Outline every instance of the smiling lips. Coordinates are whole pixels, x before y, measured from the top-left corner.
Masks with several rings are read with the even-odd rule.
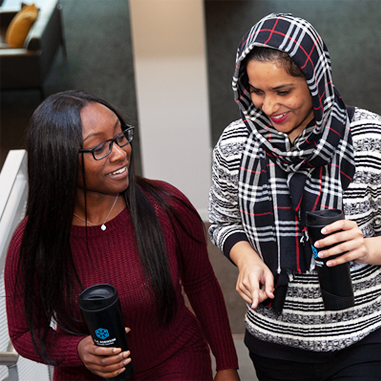
[[[119,175],[123,173],[127,170],[127,166],[125,166],[109,174],[110,175]]]
[[[281,123],[285,121],[287,117],[289,112],[285,112],[285,113],[270,116],[270,119],[275,123]]]

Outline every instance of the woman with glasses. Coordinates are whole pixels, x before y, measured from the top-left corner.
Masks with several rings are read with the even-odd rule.
[[[233,122],[224,130],[214,150],[213,165],[213,182],[210,193],[210,233],[212,240],[238,267],[237,291],[247,303],[245,342],[260,380],[381,380],[381,316],[381,116],[366,110],[346,106],[333,84],[330,58],[325,42],[309,22],[289,14],[270,14],[255,24],[242,39],[237,52],[233,82],[234,98],[240,110],[241,119]],[[317,264],[324,257],[330,268],[349,262],[355,305],[325,306],[319,285]],[[327,225],[322,231],[323,237],[314,244],[321,252],[314,259],[307,232],[306,213],[331,209],[344,210],[346,219]]]
[[[54,380],[92,380],[117,377],[133,359],[135,371],[134,380],[213,380],[208,343],[216,359],[216,380],[238,380],[238,364],[222,293],[208,258],[202,221],[186,197],[172,185],[135,176],[131,143],[135,129],[126,124],[121,114],[106,101],[85,92],[69,91],[50,96],[34,112],[28,128],[28,166],[29,190],[26,216],[15,232],[9,248],[5,271],[9,332],[14,347],[23,357],[55,366]],[[99,347],[95,346],[81,314],[77,299],[84,289],[99,283],[112,284],[118,292],[131,351],[122,352],[120,348]],[[194,311],[189,311],[184,302],[182,287],[187,295]]]

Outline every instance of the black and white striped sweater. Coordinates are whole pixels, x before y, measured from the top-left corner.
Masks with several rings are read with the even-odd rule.
[[[377,329],[381,327],[381,266],[359,265],[351,263],[351,274],[355,297],[355,306],[341,311],[324,311],[317,275],[314,270],[302,275],[294,275],[290,280],[283,311],[279,317],[271,311],[261,305],[253,311],[248,305],[245,322],[247,330],[255,337],[261,340],[316,352],[328,352],[342,349],[357,342]],[[356,171],[353,180],[343,195],[344,209],[346,218],[357,222],[365,238],[381,234],[381,116],[357,107],[351,123],[351,128],[355,157]],[[214,150],[212,177],[212,185],[209,196],[210,238],[228,257],[233,244],[242,240],[247,240],[245,230],[242,224],[238,195],[238,182],[242,153],[249,131],[241,119],[230,124],[224,131]]]

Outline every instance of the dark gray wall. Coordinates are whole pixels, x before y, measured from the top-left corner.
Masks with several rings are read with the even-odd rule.
[[[96,94],[112,103],[124,113],[131,124],[137,123],[137,118],[132,48],[128,0],[60,0],[63,8],[63,18],[68,56],[67,62],[58,59],[46,83],[46,92],[49,94],[61,89],[82,89]]]
[[[377,0],[243,0],[230,1],[205,0],[210,104],[212,131],[212,144],[214,145],[222,131],[229,122],[239,117],[238,108],[234,102],[231,87],[231,80],[234,68],[236,50],[241,39],[250,27],[266,15],[273,12],[288,12],[308,20],[318,31],[327,45],[330,53],[332,62],[334,83],[341,94],[346,104],[362,107],[381,114],[381,1]]]

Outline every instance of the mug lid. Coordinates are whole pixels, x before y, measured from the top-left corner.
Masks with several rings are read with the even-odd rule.
[[[97,284],[87,288],[80,294],[78,298],[79,304],[82,309],[95,311],[94,310],[105,308],[111,305],[118,299],[118,295],[115,288],[109,284]]]
[[[343,211],[339,209],[323,209],[325,210],[320,210],[312,212],[308,211],[306,213],[306,223],[308,226],[315,225],[324,225],[324,226],[334,222],[345,218]]]

